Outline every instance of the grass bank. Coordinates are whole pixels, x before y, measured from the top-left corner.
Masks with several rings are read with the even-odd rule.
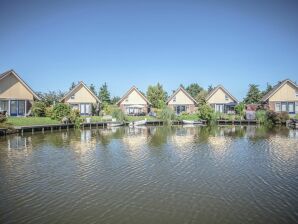
[[[56,120],[52,120],[51,118],[47,117],[8,117],[7,119],[7,123],[13,126],[23,126],[40,125],[47,125],[56,124],[60,124],[60,122]]]

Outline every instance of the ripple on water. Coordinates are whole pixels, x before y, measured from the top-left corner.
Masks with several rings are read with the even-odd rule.
[[[298,215],[296,210],[298,189],[297,168],[297,135],[290,132],[264,132],[256,127],[244,128],[213,128],[151,127],[139,129],[122,128],[110,130],[93,130],[61,132],[20,136],[11,136],[0,140],[0,178],[2,183],[0,187],[0,223],[162,223],[286,223],[298,221]]]

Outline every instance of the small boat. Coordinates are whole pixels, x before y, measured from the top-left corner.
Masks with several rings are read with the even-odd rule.
[[[110,127],[115,127],[122,126],[125,124],[122,122],[115,122],[111,123],[107,123],[107,126]]]
[[[146,125],[147,121],[147,119],[144,120],[136,121],[131,122],[129,125],[130,127],[139,126]]]
[[[182,123],[188,125],[201,125],[204,123],[201,121],[187,120],[182,120]]]

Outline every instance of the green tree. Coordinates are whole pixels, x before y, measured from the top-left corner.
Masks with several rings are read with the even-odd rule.
[[[147,90],[147,97],[150,102],[151,102],[153,107],[156,108],[161,108],[161,105],[164,105],[165,101],[166,101],[167,95],[163,88],[163,87],[160,83],[156,83],[158,84],[154,86],[150,85]]]
[[[262,97],[263,96],[265,95],[273,89],[273,86],[271,84],[267,83],[266,90],[265,89],[262,93]]]
[[[208,93],[209,93],[214,89],[212,85],[209,85],[208,88]]]
[[[56,103],[57,103],[62,99],[65,94],[65,93],[59,90],[59,91],[55,92],[57,91],[50,91],[46,93],[38,92],[37,94],[41,99],[41,101],[45,103],[47,107],[55,104]]]
[[[111,102],[110,95],[110,91],[109,93],[108,87],[106,83],[105,83],[100,87],[98,96],[102,103],[110,104]]]
[[[235,106],[235,110],[238,115],[240,115],[241,119],[243,119],[245,111],[245,104],[242,102],[240,103]]]
[[[196,83],[194,83],[190,84],[189,86],[187,86],[186,90],[192,97],[196,99],[196,98],[200,92],[204,90],[203,88]]]
[[[78,85],[74,82],[72,82],[70,87],[69,90],[70,91],[76,87],[74,86]]]
[[[96,88],[94,84],[91,84],[89,88],[96,96]]]
[[[111,104],[116,104],[121,98],[118,96],[114,96],[111,101]]]
[[[252,84],[251,85],[250,83],[248,92],[244,100],[244,103],[249,104],[251,104],[260,103],[262,96],[262,94],[260,90],[259,89],[258,85]]]
[[[208,93],[206,92],[208,91],[203,90],[201,91],[200,91],[196,97],[195,98],[195,99],[200,107],[200,105],[203,105],[207,103],[206,101],[206,97]]]

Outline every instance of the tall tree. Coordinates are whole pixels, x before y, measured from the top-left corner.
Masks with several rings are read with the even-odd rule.
[[[190,84],[188,87],[187,85],[186,91],[194,98],[196,98],[200,92],[204,90],[201,86],[198,85],[200,84],[194,83]]]
[[[55,92],[57,91],[50,91],[46,93],[39,92],[37,93],[38,95],[46,105],[46,106],[55,105],[53,104],[58,103],[65,94],[62,91],[58,90],[60,91]]]
[[[208,93],[209,93],[214,89],[212,85],[209,85],[208,88]]]
[[[111,104],[116,104],[121,98],[118,96],[114,96],[111,101]]]
[[[203,91],[200,91],[196,97],[195,96],[195,100],[197,101],[199,107],[202,105],[206,104],[206,97],[208,93],[206,90],[201,90]]]
[[[159,83],[156,84],[158,85],[150,85],[147,90],[147,95],[146,93],[148,100],[153,104],[151,105],[155,108],[161,108],[165,105],[166,97],[167,99],[167,94],[164,90],[162,85]]]
[[[94,84],[91,84],[89,88],[96,96],[96,88]]]
[[[262,93],[262,97],[263,96],[265,95],[273,89],[273,86],[271,84],[267,83],[266,90],[265,89]]]
[[[111,100],[110,97],[110,93],[108,89],[108,87],[106,83],[105,83],[100,87],[98,96],[102,103],[110,104]]]
[[[74,82],[72,82],[70,87],[69,90],[70,92],[74,87],[75,89],[76,83]]]
[[[258,85],[252,84],[251,85],[250,83],[248,92],[245,98],[244,99],[244,103],[249,104],[253,104],[260,103],[262,96],[262,94],[260,90],[259,89]]]

